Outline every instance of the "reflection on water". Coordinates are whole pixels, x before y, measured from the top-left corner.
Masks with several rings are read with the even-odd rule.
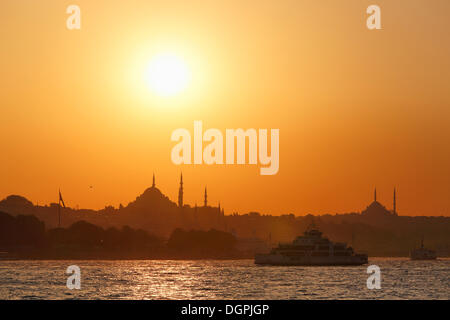
[[[410,261],[405,258],[372,258],[368,263],[381,266],[381,290],[367,290],[366,281],[369,276],[366,272],[367,266],[353,267],[287,267],[255,266],[251,260],[217,261],[32,261],[0,261],[0,299],[450,299],[450,259],[443,259],[436,261]],[[65,273],[67,266],[77,264],[81,269],[81,290],[69,290],[66,286],[67,275]]]

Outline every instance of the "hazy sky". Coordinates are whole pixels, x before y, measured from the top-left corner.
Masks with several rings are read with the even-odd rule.
[[[292,213],[297,214],[360,211],[371,201],[375,185],[379,200],[391,209],[393,187],[398,189],[398,210],[401,215],[450,215],[450,0],[359,0],[207,1],[124,1],[82,0],[64,1],[2,0],[0,4],[0,145],[0,198],[18,193],[40,204],[56,202],[60,186],[67,205],[94,208],[128,203],[151,185],[152,173],[156,173],[158,187],[176,202],[179,174],[183,171],[186,204],[202,203],[203,189],[207,184],[210,203],[224,206],[226,213],[254,211],[275,214]],[[204,128],[255,128],[280,129],[280,170],[275,176],[259,176],[259,166],[176,166],[171,162],[170,153],[175,143],[170,141],[171,132],[179,127],[193,130],[193,120],[202,120]],[[173,52],[184,60],[191,73],[191,79],[184,92],[168,98],[156,95],[145,82],[145,71],[153,56],[161,52]],[[372,4],[380,5],[382,30],[367,30],[365,9]],[[67,30],[66,6],[77,3],[81,9],[81,30]]]

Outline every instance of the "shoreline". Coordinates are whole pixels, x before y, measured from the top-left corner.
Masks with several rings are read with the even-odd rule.
[[[35,258],[19,257],[15,258],[11,257],[6,258],[0,258],[0,262],[3,261],[225,261],[250,260],[254,260],[254,257],[205,257],[201,258],[197,257],[167,257],[153,258],[139,257],[113,258],[101,257],[97,258],[87,257],[66,257],[62,258],[48,257]],[[369,257],[369,259],[402,259],[414,261],[407,256],[376,256],[374,257]],[[439,257],[434,260],[425,260],[429,261],[450,260],[450,257]]]

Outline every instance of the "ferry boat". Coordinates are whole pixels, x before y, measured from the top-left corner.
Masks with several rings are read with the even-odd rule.
[[[433,260],[437,259],[437,255],[435,251],[433,250],[428,249],[424,248],[423,242],[423,238],[421,242],[421,247],[417,249],[415,249],[410,252],[410,256],[411,260]]]
[[[278,247],[272,249],[270,253],[266,254],[255,254],[255,264],[268,265],[282,265],[305,266],[324,266],[347,265],[361,265],[369,263],[367,254],[356,254],[351,247],[347,247],[346,243],[334,243],[327,238],[322,236],[322,233],[314,225],[310,225],[303,235],[298,237],[290,244],[279,244]]]

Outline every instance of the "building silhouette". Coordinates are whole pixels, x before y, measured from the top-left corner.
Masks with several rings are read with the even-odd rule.
[[[360,213],[364,216],[373,217],[393,216],[397,216],[396,205],[396,190],[394,187],[393,202],[393,210],[391,211],[387,209],[384,205],[377,201],[377,191],[375,187],[374,194],[374,200],[368,207]]]

